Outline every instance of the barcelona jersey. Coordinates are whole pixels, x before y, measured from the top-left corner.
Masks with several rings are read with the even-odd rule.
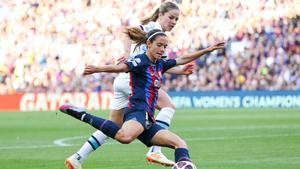
[[[161,59],[157,60],[155,63],[151,62],[145,53],[138,55],[130,60],[126,62],[126,63],[129,68],[130,78],[131,96],[129,96],[129,100],[128,109],[130,112],[137,111],[146,111],[151,119],[151,121],[155,122],[154,118],[154,114],[158,95],[158,89],[160,88],[162,79],[162,74],[169,69],[176,65],[176,60],[174,59],[165,60]]]

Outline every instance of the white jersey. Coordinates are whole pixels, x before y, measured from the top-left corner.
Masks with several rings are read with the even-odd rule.
[[[128,100],[128,96],[129,96],[131,92],[129,84],[130,80],[129,75],[129,73],[121,73],[115,78],[113,86],[114,91],[114,95],[111,106],[112,109],[119,110],[123,108],[127,107],[129,101]],[[141,54],[147,51],[147,47],[146,44],[142,44],[136,48],[134,47],[137,45],[133,44],[131,46],[131,52],[128,58],[128,60],[133,59],[136,55]],[[154,29],[156,29],[163,30],[158,22],[149,22],[148,24],[144,25],[140,25],[140,27],[143,31],[148,32]],[[165,52],[164,56],[167,56]]]
[[[141,54],[147,51],[147,45],[145,44],[141,44],[140,46],[136,47],[136,44],[132,44],[131,47],[131,52],[128,59],[130,60],[131,59],[135,57],[136,55]],[[154,21],[150,22],[146,25],[140,25],[140,28],[144,31],[148,33],[149,32],[154,29],[157,29],[162,30],[162,29],[159,23],[157,22],[152,22]],[[163,55],[166,56],[166,53]]]

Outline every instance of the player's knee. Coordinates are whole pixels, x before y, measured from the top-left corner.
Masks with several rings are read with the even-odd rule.
[[[175,110],[176,108],[176,106],[172,103],[174,102],[170,102],[170,106],[169,107]]]
[[[135,139],[133,137],[129,136],[125,136],[118,138],[118,141],[123,144],[129,144]]]
[[[160,97],[158,97],[157,105],[160,109],[168,107],[174,109],[175,111],[176,107],[170,98],[171,97],[169,97],[166,95],[160,95]]]
[[[163,107],[167,107],[171,108],[175,110],[176,108],[176,107],[173,102],[169,99],[165,99],[167,100],[165,101]]]
[[[132,142],[135,138],[133,136],[126,134],[122,132],[118,132],[115,137],[116,140],[123,144],[128,144]]]

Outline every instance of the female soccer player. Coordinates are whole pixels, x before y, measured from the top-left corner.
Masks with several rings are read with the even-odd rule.
[[[176,24],[180,13],[179,7],[175,3],[171,2],[164,2],[155,12],[152,16],[142,21],[142,24],[138,28],[146,32],[155,29],[159,29],[164,32],[171,31]],[[110,119],[119,125],[123,123],[124,108],[128,106],[128,96],[130,95],[129,78],[129,73],[121,73],[114,79],[114,97],[112,101],[112,109],[110,113]],[[70,166],[70,168],[80,169],[83,161],[89,154],[99,148],[105,141],[107,137],[99,130],[94,132],[91,136],[79,150],[74,154],[67,159],[65,163]],[[156,118],[156,123],[167,129],[169,126],[175,112],[175,107],[167,93],[163,89],[159,89],[158,94],[157,108],[160,110]],[[171,166],[175,163],[172,161],[167,159],[161,152],[161,148],[159,146],[155,146],[150,148],[146,156],[147,161],[158,163],[167,166]],[[144,53],[146,50],[146,44],[141,45],[135,49],[132,53],[130,53],[132,41],[128,35],[124,33],[125,56],[129,56],[129,59],[138,54]],[[184,74],[191,74],[193,67],[188,65],[183,68],[174,68],[168,71],[169,73]],[[122,62],[126,60],[123,56],[117,61]],[[165,52],[162,57],[166,57]]]
[[[129,33],[133,29],[128,29],[129,36],[138,44],[147,43],[147,51],[134,57],[134,59],[118,65],[105,65],[100,67],[90,66],[86,66],[84,74],[89,74],[97,72],[112,72],[116,73],[123,72],[130,72],[131,96],[130,95],[128,106],[125,110],[123,125],[120,127],[115,123],[109,120],[94,116],[85,112],[85,111],[64,105],[60,107],[60,111],[89,124],[95,128],[101,131],[108,136],[124,144],[128,144],[137,138],[147,146],[158,145],[175,149],[175,162],[184,161],[191,161],[185,141],[175,134],[170,131],[165,129],[156,123],[154,116],[158,95],[158,91],[161,85],[162,78],[162,74],[171,68],[177,65],[183,65],[196,59],[203,55],[218,49],[224,49],[224,43],[222,42],[200,51],[174,59],[163,60],[162,57],[168,44],[168,42],[166,34],[160,30],[152,30],[148,34],[136,28],[134,33]]]

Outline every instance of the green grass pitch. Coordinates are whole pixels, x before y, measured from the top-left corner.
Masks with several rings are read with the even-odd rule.
[[[194,109],[181,109],[176,112],[174,120],[172,121],[171,130],[178,134],[187,141],[193,161],[200,169],[300,169],[300,109],[212,109],[208,110]],[[64,114],[53,112],[18,112],[14,113],[0,113],[0,169],[64,169],[64,159],[76,151],[95,130],[91,127]],[[148,164],[145,160],[145,154],[148,150],[144,145],[137,141],[129,145],[122,145],[111,139],[105,145],[91,155],[83,164],[83,169],[155,169],[166,168],[156,165]],[[173,150],[165,148],[163,150],[170,159],[173,159]],[[94,114],[107,118],[107,111],[94,111]]]

